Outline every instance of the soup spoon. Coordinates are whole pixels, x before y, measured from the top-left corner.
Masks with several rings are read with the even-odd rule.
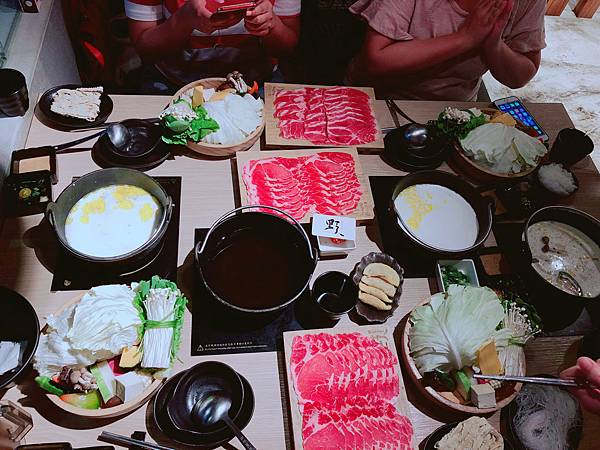
[[[246,438],[242,432],[228,415],[232,403],[231,398],[220,391],[215,391],[200,399],[194,406],[192,410],[192,414],[198,421],[201,425],[208,426],[215,424],[217,422],[222,421],[233,431],[235,435],[242,444],[246,450],[256,450],[252,443]]]

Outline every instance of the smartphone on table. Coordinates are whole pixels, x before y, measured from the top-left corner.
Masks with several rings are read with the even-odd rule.
[[[510,114],[514,119],[531,128],[537,133],[537,137],[543,142],[547,142],[549,138],[547,134],[523,104],[520,98],[514,96],[513,96],[493,101],[497,109],[502,112]]]

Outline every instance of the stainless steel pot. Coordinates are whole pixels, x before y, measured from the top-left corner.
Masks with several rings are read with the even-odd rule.
[[[66,187],[56,200],[47,204],[46,217],[53,229],[60,245],[71,255],[86,262],[112,265],[116,264],[151,260],[154,254],[161,248],[163,239],[172,215],[173,202],[159,183],[149,176],[139,171],[125,168],[110,168],[99,170],[86,174]],[[82,253],[70,246],[65,236],[65,224],[68,214],[76,203],[87,194],[96,190],[111,185],[130,185],[142,188],[155,197],[161,206],[159,219],[155,221],[155,225],[150,238],[141,246],[130,252],[122,255],[111,257],[98,257]]]
[[[477,189],[460,177],[443,171],[432,170],[430,171],[420,171],[404,176],[394,189],[390,203],[390,214],[394,214],[394,221],[405,236],[415,245],[428,252],[443,256],[454,258],[467,255],[481,246],[487,239],[492,229],[494,204],[492,200],[481,195]],[[395,210],[394,201],[403,190],[411,186],[420,184],[436,184],[446,187],[462,196],[471,206],[476,214],[478,225],[478,233],[474,244],[467,248],[458,250],[450,250],[437,248],[417,238],[404,223]]]
[[[307,233],[297,221],[284,211],[273,207],[254,205],[237,208],[225,214],[216,221],[207,234],[205,239],[197,244],[194,251],[197,269],[202,282],[211,296],[222,304],[239,313],[275,313],[282,310],[300,297],[308,289],[309,283],[318,261],[317,251],[313,247]],[[290,270],[288,265],[275,267],[283,270],[279,278],[272,272],[274,264],[267,256],[251,256],[242,252],[232,264],[219,272],[223,277],[215,277],[215,261],[225,252],[231,252],[241,248],[242,243],[257,236],[264,243],[277,242],[278,247],[277,254],[285,262],[292,262],[296,270]],[[284,278],[292,280],[285,294],[277,295],[277,300],[273,305],[260,302],[277,290],[272,286]],[[249,302],[245,305],[235,304],[233,289],[242,289]],[[234,271],[240,268],[251,274],[245,277],[236,276]],[[271,211],[279,215],[263,212],[264,210]],[[229,279],[223,279],[229,274]]]

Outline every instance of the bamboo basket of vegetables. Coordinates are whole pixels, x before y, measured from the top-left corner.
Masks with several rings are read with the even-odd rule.
[[[261,112],[261,120],[257,127],[250,133],[238,142],[226,144],[228,145],[204,142],[200,140],[192,140],[188,139],[185,144],[189,149],[200,154],[216,157],[224,157],[234,155],[238,152],[248,150],[255,144],[262,134],[265,127],[265,122]],[[201,86],[203,91],[212,90],[218,91],[227,82],[227,78],[206,78],[189,83],[180,89],[173,97],[171,104],[181,98],[185,93],[195,89],[196,87]],[[218,124],[225,128],[226,124]]]
[[[490,288],[470,287],[451,285],[450,297],[468,295],[463,306],[449,304],[447,294],[440,293],[424,301],[410,313],[403,329],[401,340],[401,355],[410,379],[427,398],[448,411],[480,415],[489,414],[501,409],[514,399],[522,387],[520,383],[504,383],[500,386],[495,386],[495,407],[477,407],[467,399],[463,398],[464,392],[459,385],[461,378],[456,376],[458,372],[464,371],[463,363],[469,360],[469,356],[464,354],[466,347],[474,344],[467,341],[478,335],[480,340],[475,346],[495,340],[491,337],[483,338],[481,326],[490,316],[490,304],[485,302],[499,302],[491,307],[495,310],[496,318],[501,318],[497,324],[489,324],[489,336],[503,336],[507,344],[498,355],[505,372],[511,375],[525,375],[526,365],[523,348],[525,343],[539,331],[536,327],[531,327],[522,309],[516,304],[503,302]],[[438,388],[441,383],[432,382],[434,372],[440,374],[443,382],[456,380],[453,386],[443,389]],[[447,362],[451,364],[440,365],[440,355],[445,354],[441,348],[448,348]],[[446,323],[449,317],[457,318],[462,317],[457,323]],[[413,326],[420,321],[420,328],[414,333]],[[411,342],[417,334],[419,341]],[[464,309],[465,304],[473,309]],[[435,325],[426,322],[432,319]],[[423,362],[429,355],[431,360]],[[431,368],[441,366],[443,370]],[[448,369],[454,363],[454,369]]]
[[[35,381],[46,391],[48,399],[60,409],[74,415],[90,418],[112,418],[121,416],[137,409],[147,402],[159,389],[173,367],[179,347],[186,300],[173,282],[155,276],[152,280],[141,282],[131,289],[126,286],[101,286],[76,297],[61,307],[48,321],[42,332],[46,339],[60,346],[70,346],[63,336],[71,336],[71,332],[76,328],[77,314],[82,318],[79,336],[83,335],[90,344],[86,349],[68,350],[71,354],[88,355],[94,363],[88,364],[69,364],[57,354],[45,349],[34,358],[34,366],[40,374]],[[99,347],[99,343],[113,340],[115,334],[132,329],[134,346],[122,350],[117,356],[106,359],[92,357]],[[121,297],[108,295],[110,307],[95,311],[94,318],[90,318],[89,309],[97,309],[92,290],[110,288],[126,289],[131,292],[126,310],[119,306]],[[64,365],[59,375],[51,376],[46,373],[51,366],[57,373],[55,364]],[[61,328],[61,323],[70,324],[69,333],[59,332],[55,327]],[[86,295],[88,300],[85,311],[78,309]],[[127,356],[128,364],[123,362],[127,350],[134,350]],[[117,323],[123,324],[119,330],[115,328]],[[132,377],[137,386],[131,387]],[[127,375],[127,381],[120,375]],[[141,378],[145,383],[139,385]],[[85,382],[91,383],[88,387]]]

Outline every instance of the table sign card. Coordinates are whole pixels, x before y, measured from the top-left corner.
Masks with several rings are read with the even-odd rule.
[[[341,216],[334,216],[319,214],[314,214],[312,221],[312,235],[317,237],[320,254],[326,256],[345,254],[356,248],[356,218]]]

